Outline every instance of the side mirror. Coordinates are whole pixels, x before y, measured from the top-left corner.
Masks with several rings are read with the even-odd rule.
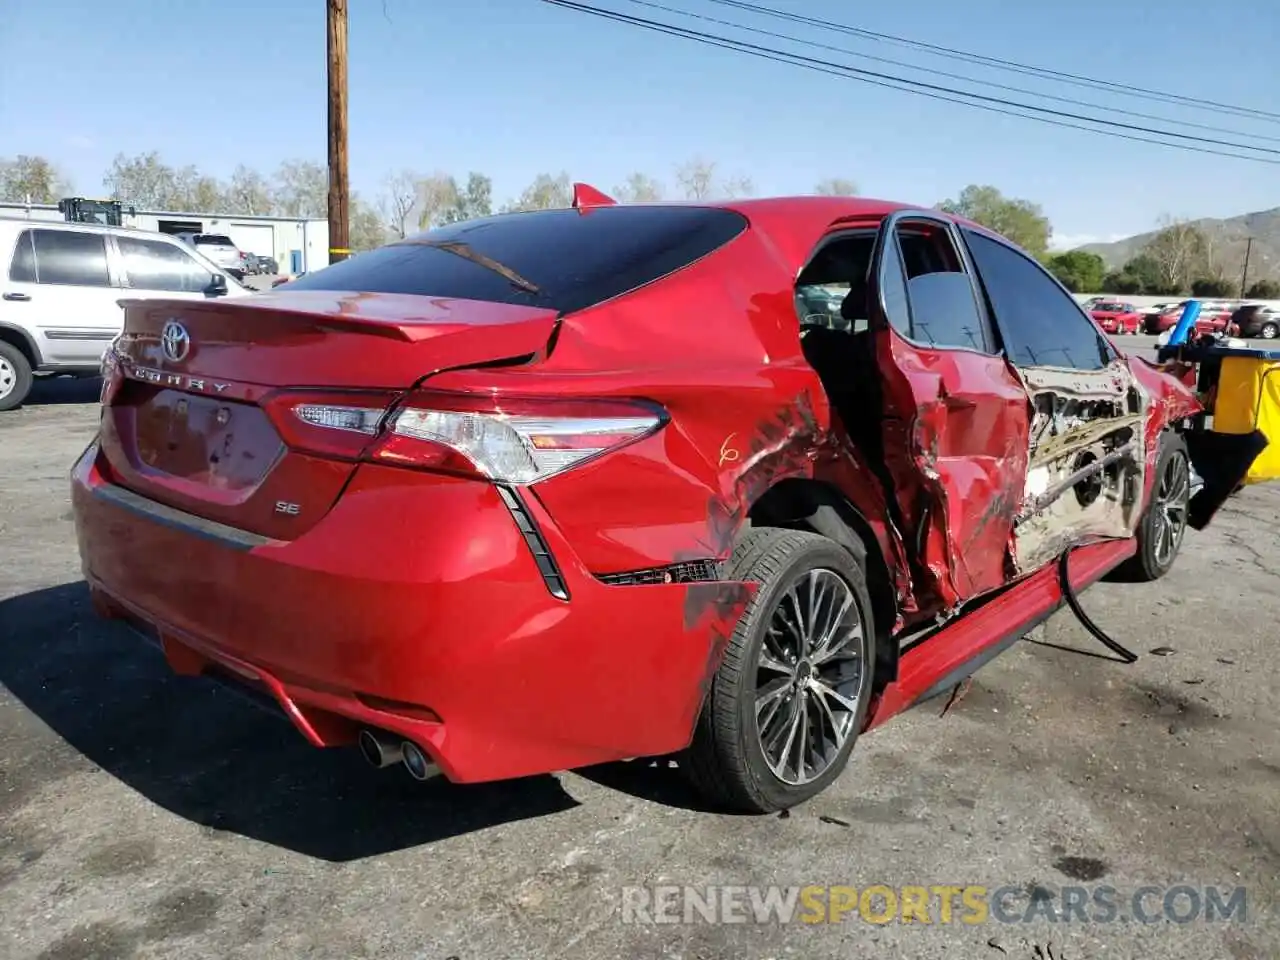
[[[207,289],[207,295],[212,297],[223,296],[228,293],[228,286],[226,277],[221,274],[213,274],[209,285]]]

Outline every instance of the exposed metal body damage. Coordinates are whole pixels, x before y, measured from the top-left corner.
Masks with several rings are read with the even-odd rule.
[[[1019,574],[1035,570],[1068,548],[1091,539],[1132,537],[1140,518],[1148,456],[1144,425],[1151,402],[1123,359],[1100,371],[1037,367],[1019,371],[1031,399],[1030,455],[1022,502],[1015,521],[1014,562]]]

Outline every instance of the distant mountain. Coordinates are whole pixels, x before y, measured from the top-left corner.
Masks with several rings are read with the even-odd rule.
[[[1221,264],[1223,274],[1228,277],[1240,277],[1248,238],[1253,238],[1249,264],[1249,281],[1265,278],[1280,279],[1280,207],[1225,219],[1203,219],[1192,222],[1209,237],[1215,262]],[[1159,233],[1159,229],[1114,242],[1089,244],[1079,248],[1100,255],[1110,269],[1119,269]]]

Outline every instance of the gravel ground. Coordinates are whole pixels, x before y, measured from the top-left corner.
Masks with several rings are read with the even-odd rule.
[[[742,818],[701,812],[673,769],[635,762],[487,786],[417,785],[400,770],[370,771],[352,751],[312,751],[290,728],[202,681],[171,677],[157,654],[119,626],[95,621],[78,574],[66,472],[95,430],[96,381],[42,382],[32,404],[0,418],[0,914],[0,957],[93,960],[121,958],[660,958],[947,958],[1266,960],[1280,956],[1280,737],[1280,660],[1274,653],[1280,606],[1280,489],[1251,488],[1232,500],[1207,532],[1189,533],[1181,562],[1165,581],[1147,586],[1098,585],[1082,598],[1093,618],[1143,656],[1131,667],[1112,659],[1064,612],[977,675],[968,693],[945,713],[934,700],[864,739],[839,784],[786,817]],[[872,923],[852,914],[839,924],[629,924],[619,909],[625,887],[652,884],[1014,886],[1016,911],[1039,906],[1031,923],[984,922]],[[1246,887],[1247,915],[1227,921],[1053,922],[1072,886],[1114,886],[1125,919],[1129,895],[1141,886]]]

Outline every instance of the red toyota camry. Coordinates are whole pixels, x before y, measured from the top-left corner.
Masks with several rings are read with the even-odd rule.
[[[1197,508],[1184,419],[1199,410],[1190,388],[1149,364],[1120,355],[1076,301],[1035,260],[990,231],[933,211],[866,199],[810,197],[704,205],[619,205],[581,186],[574,208],[504,215],[451,225],[362,254],[251,298],[133,302],[106,366],[100,433],[72,469],[72,492],[83,569],[101,614],[127,620],[158,642],[175,672],[211,676],[268,699],[314,746],[360,745],[370,762],[465,782],[506,778],[618,759],[673,754],[712,800],[744,810],[771,811],[809,798],[838,777],[859,734],[918,701],[948,690],[1082,588],[1111,571],[1154,580],[1174,564],[1187,523],[1204,524],[1218,500]]]

